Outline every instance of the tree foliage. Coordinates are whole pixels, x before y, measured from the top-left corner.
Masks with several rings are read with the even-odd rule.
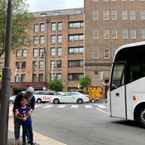
[[[55,80],[51,80],[48,84],[49,89],[57,92],[60,91],[64,90],[63,89],[63,84],[62,80],[57,80],[56,78]]]
[[[89,86],[91,83],[91,78],[87,75],[83,77],[80,79],[80,84],[81,88],[85,88]]]
[[[12,48],[16,48],[21,45],[27,45],[30,40],[30,39],[26,30],[31,18],[30,12],[29,14],[27,11],[27,9],[26,0],[13,0],[12,6],[13,4],[12,19]],[[0,3],[0,55],[2,55],[4,51],[4,45],[5,27],[6,9],[6,5],[5,0],[1,0]]]

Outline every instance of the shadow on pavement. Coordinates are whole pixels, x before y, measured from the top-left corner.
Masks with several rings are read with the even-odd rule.
[[[123,120],[119,121],[112,121],[113,124],[120,124],[120,125],[132,127],[137,128],[144,129],[145,130],[145,128],[143,128],[140,124],[135,121],[126,121]]]

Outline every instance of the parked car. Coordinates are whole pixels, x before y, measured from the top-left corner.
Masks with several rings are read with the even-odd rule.
[[[34,95],[36,100],[37,101],[35,102],[40,104],[41,103],[50,102],[50,98],[53,97],[57,97],[55,92],[51,91],[35,91]]]
[[[12,103],[13,104],[15,100],[16,96],[14,95],[15,96],[11,96],[9,99],[9,103]]]
[[[51,96],[50,98],[50,102],[55,104],[64,103],[76,103],[80,104],[84,103],[89,102],[89,97],[86,95],[79,92],[67,92],[60,94],[56,94],[55,96]]]

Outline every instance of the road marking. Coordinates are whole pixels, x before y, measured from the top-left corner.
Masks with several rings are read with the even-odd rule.
[[[72,105],[71,108],[78,108],[80,106],[78,105]]]
[[[50,104],[44,107],[42,108],[45,109],[52,108],[54,105]]]
[[[97,104],[98,107],[102,109],[106,109],[106,106],[102,104]]]
[[[57,108],[65,108],[67,106],[65,105],[58,105]]]
[[[90,109],[94,107],[91,105],[85,105],[85,108]]]
[[[97,110],[105,114],[108,114],[108,112],[102,109],[98,108],[96,108]]]
[[[43,105],[38,104],[36,105],[35,106],[36,109],[42,106]]]

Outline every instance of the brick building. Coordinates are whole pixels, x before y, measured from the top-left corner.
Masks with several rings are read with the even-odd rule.
[[[30,45],[23,46],[12,51],[11,56],[11,80],[14,88],[18,88],[20,89],[25,88],[30,85],[32,85],[36,88],[41,89],[46,86],[48,81],[55,78],[62,79],[64,86],[64,90],[70,90],[78,88],[78,81],[80,77],[84,74],[84,19],[84,9],[65,9],[67,10],[46,11],[33,13],[33,18],[26,31],[28,32],[32,41],[28,44]],[[3,65],[3,61],[1,59],[0,64]]]
[[[92,77],[93,83],[94,85],[102,83],[105,80],[109,79],[111,62],[112,62],[112,58],[115,50],[117,48],[121,45],[133,42],[136,42],[145,40],[145,0],[85,0],[85,46],[86,50],[85,52],[86,60],[85,58],[86,64],[86,73]]]

